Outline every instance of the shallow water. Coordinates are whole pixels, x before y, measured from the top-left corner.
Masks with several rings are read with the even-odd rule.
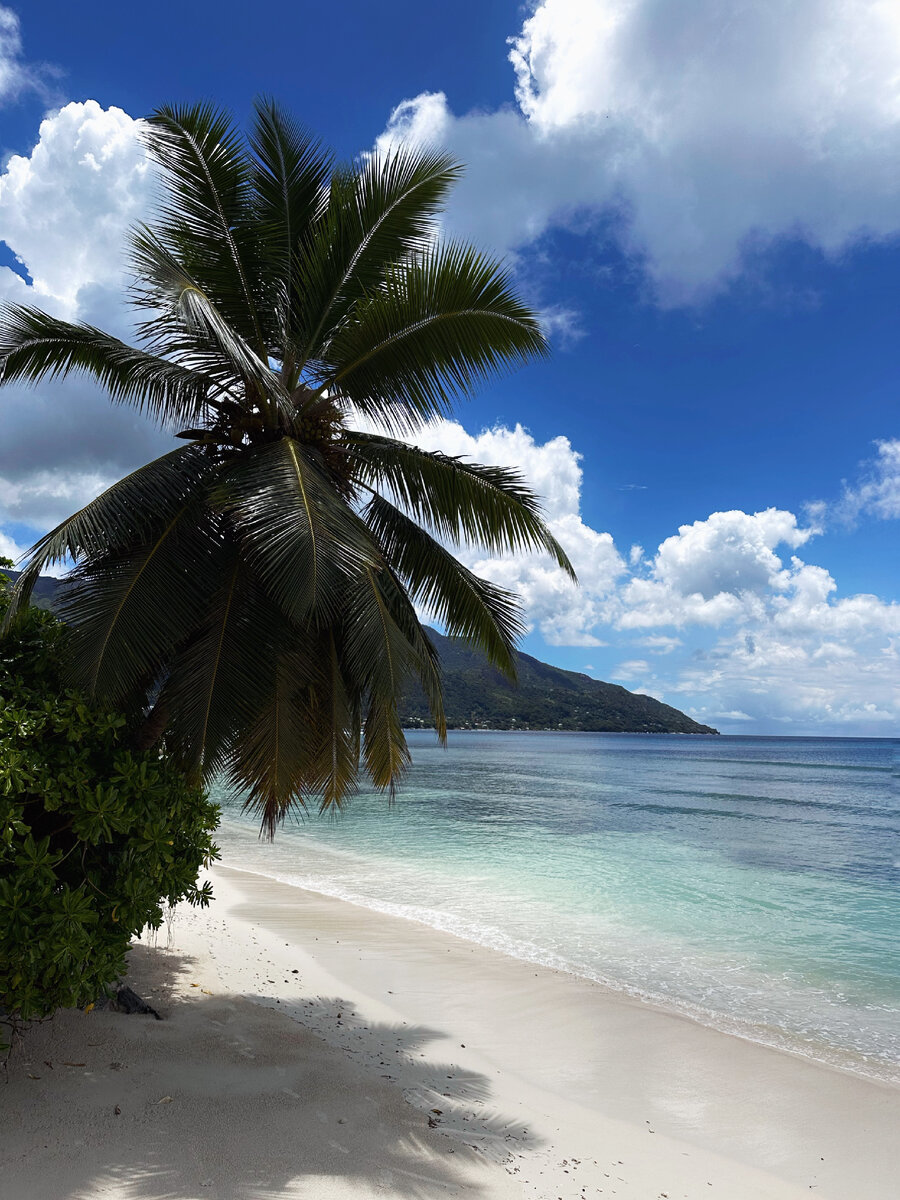
[[[393,809],[379,795],[359,794],[339,819],[315,817],[285,826],[272,845],[258,842],[255,823],[224,797],[220,841],[226,862],[373,908],[413,918],[515,955],[552,965],[680,1009],[718,1027],[875,1074],[900,1078],[900,797],[897,741],[869,739],[703,738],[597,734],[454,732],[445,751],[427,731],[409,734],[414,765]]]

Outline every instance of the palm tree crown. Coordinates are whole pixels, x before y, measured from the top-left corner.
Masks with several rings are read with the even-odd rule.
[[[409,758],[397,708],[403,686],[418,677],[444,736],[439,662],[415,611],[418,604],[512,675],[520,618],[515,596],[477,577],[458,562],[445,544],[548,551],[569,575],[572,567],[544,523],[536,497],[516,472],[422,451],[405,440],[491,375],[547,351],[536,317],[517,299],[501,266],[466,245],[437,239],[434,221],[460,168],[442,153],[398,149],[342,168],[275,104],[260,101],[246,143],[225,114],[206,106],[160,108],[146,123],[146,143],[165,185],[156,219],[131,234],[138,348],[87,325],[64,322],[31,307],[5,306],[0,313],[0,379],[34,382],[75,371],[92,375],[115,400],[148,411],[185,443],[121,480],[36,543],[16,590],[10,621],[46,565],[74,560],[60,607],[70,629],[70,680],[94,698],[142,713],[144,743],[161,737],[190,771],[207,778],[220,771],[244,792],[268,835],[293,804],[338,804],[354,787],[361,761],[376,787],[393,789]]]

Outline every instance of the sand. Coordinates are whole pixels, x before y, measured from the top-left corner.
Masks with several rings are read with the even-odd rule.
[[[733,1037],[563,973],[521,962],[433,929],[226,867],[212,871],[217,900],[209,910],[178,909],[169,928],[132,950],[130,984],[166,1018],[66,1012],[32,1030],[13,1053],[0,1094],[0,1195],[5,1200],[264,1200],[268,1198],[466,1197],[488,1200],[599,1197],[623,1200],[894,1200],[900,1188],[900,1089]]]

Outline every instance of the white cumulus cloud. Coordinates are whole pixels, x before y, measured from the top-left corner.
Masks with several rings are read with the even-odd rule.
[[[84,307],[96,311],[98,289],[112,289],[118,309],[125,276],[125,231],[148,210],[153,182],[150,166],[139,140],[139,123],[118,108],[103,109],[95,100],[69,104],[41,121],[39,140],[30,154],[11,157],[0,180],[0,235],[26,267],[34,282],[31,301],[68,314]]]
[[[126,230],[147,213],[154,181],[139,139],[139,124],[119,108],[105,109],[93,100],[68,105],[44,118],[32,154],[12,156],[0,178],[0,237],[15,253],[34,282],[29,288],[11,268],[0,268],[0,299],[35,304],[67,319],[81,319],[127,337],[128,325],[124,303]],[[93,497],[99,489],[161,450],[165,442],[157,429],[131,409],[114,407],[91,381],[75,377],[63,382],[43,382],[38,389],[13,384],[0,389],[0,414],[4,435],[0,443],[0,525],[15,522],[41,532]]]
[[[684,666],[668,690],[675,695],[702,696],[707,711],[740,711],[761,722],[777,722],[807,731],[893,734],[900,720],[900,605],[886,603],[871,595],[828,600],[835,584],[826,571],[798,564],[796,586],[764,619],[744,624],[724,634],[712,650]],[[819,578],[810,590],[808,573],[812,570]]]
[[[853,521],[861,515],[867,515],[883,519],[900,518],[900,438],[877,442],[877,457],[867,465],[863,479],[853,486],[846,486],[842,499],[836,506],[837,515],[846,520]]]
[[[444,93],[424,93],[401,103],[392,114],[381,144],[404,137],[446,145],[469,166],[450,223],[490,246],[516,250],[555,224],[584,224],[591,214],[613,220],[623,248],[643,259],[660,301],[669,304],[700,301],[740,272],[745,252],[764,250],[784,237],[800,237],[831,255],[860,240],[894,238],[900,228],[900,203],[894,166],[900,153],[900,7],[882,0],[785,0],[780,4],[719,0],[542,0],[511,41],[515,106],[457,116]]]
[[[900,606],[870,594],[843,596],[829,571],[792,553],[811,542],[818,530],[800,524],[794,514],[774,507],[753,514],[732,509],[683,526],[659,545],[655,554],[635,556],[629,567],[609,534],[592,528],[581,515],[581,458],[565,437],[539,443],[524,428],[496,428],[472,435],[456,422],[432,422],[417,439],[423,446],[479,461],[518,467],[544,498],[549,525],[569,552],[581,581],[575,589],[544,555],[484,559],[469,553],[466,562],[481,574],[520,593],[529,623],[551,645],[603,646],[610,640],[648,650],[654,659],[626,657],[606,670],[633,689],[687,708],[700,721],[796,731],[869,733],[890,732],[900,721]]]
[[[457,422],[443,420],[430,423],[415,435],[414,442],[425,448],[487,464],[516,467],[541,498],[550,529],[564,546],[580,579],[577,589],[546,555],[510,555],[489,560],[469,552],[467,562],[476,572],[520,594],[531,627],[537,627],[548,644],[594,646],[605,644],[594,630],[603,617],[605,598],[612,594],[626,567],[609,533],[595,531],[581,518],[580,499],[582,478],[581,457],[564,436],[539,444],[524,427],[487,429],[474,436]]]
[[[25,547],[20,545],[7,535],[0,529],[0,557],[10,559],[15,563],[25,552]]]
[[[783,563],[774,550],[783,543],[794,549],[808,540],[812,531],[799,528],[793,513],[771,508],[751,515],[739,510],[715,513],[706,519],[684,526],[660,545],[646,576],[633,576],[621,593],[623,607],[618,618],[619,628],[630,629],[667,625],[701,624],[714,626],[761,611],[761,595],[786,585]]]

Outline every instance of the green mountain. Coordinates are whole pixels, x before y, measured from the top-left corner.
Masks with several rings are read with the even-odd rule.
[[[699,724],[680,711],[645,695],[635,694],[622,687],[551,666],[523,653],[518,655],[518,687],[489,665],[484,656],[468,647],[461,639],[449,638],[429,628],[429,634],[439,652],[443,669],[446,714],[450,728],[537,729],[614,732],[716,734],[718,730]],[[430,727],[432,722],[424,694],[416,685],[402,700],[400,710],[405,727]],[[42,576],[35,587],[34,603],[50,608],[59,582]],[[18,578],[15,571],[3,571],[12,578]]]
[[[482,654],[469,648],[461,639],[449,638],[429,629],[442,660],[446,717],[451,728],[536,729],[650,733],[715,734],[719,731],[696,722],[678,710],[648,696],[635,694],[620,686],[593,679],[586,675],[557,668],[520,652],[518,656],[518,686],[510,683],[500,672],[490,666]],[[401,702],[401,714],[406,727],[424,727],[432,724],[424,693],[416,686]]]
[[[48,609],[52,607],[54,598],[59,585],[59,580],[49,576],[40,576],[36,582],[32,596],[32,603],[37,607]],[[19,576],[19,572],[0,567],[0,573],[15,581]]]

